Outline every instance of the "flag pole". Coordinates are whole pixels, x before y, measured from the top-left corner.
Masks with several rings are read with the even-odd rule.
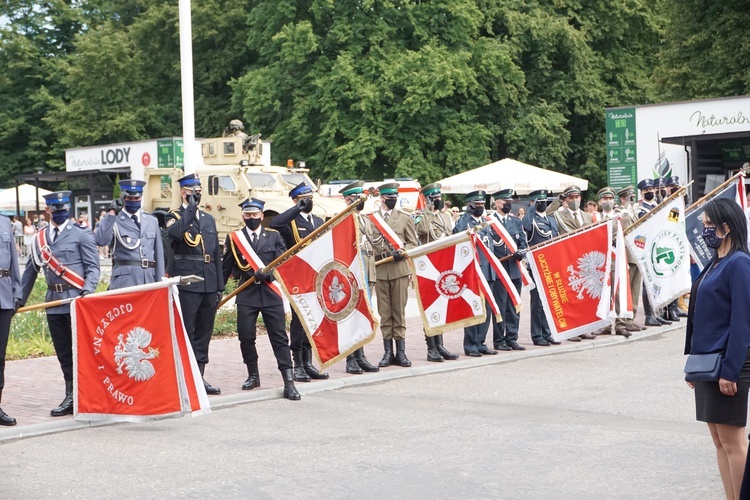
[[[456,234],[443,238],[434,241],[403,252],[405,257],[414,258],[424,255],[428,253],[450,247],[469,240],[470,234],[478,228],[483,228],[487,223],[482,223],[478,225]],[[376,267],[394,260],[394,256],[390,256],[375,262]]]
[[[186,276],[179,276],[166,279],[162,281],[146,284],[133,286],[93,293],[84,297],[99,297],[126,294],[127,293],[140,292],[152,290],[178,284],[185,285],[190,283],[203,281],[203,278],[195,275],[190,275]],[[30,311],[55,307],[68,304],[81,296],[63,299],[22,307],[15,313],[21,313]]]
[[[341,212],[335,215],[289,249],[262,269],[261,271],[265,273],[287,260],[303,248],[319,237],[329,231],[334,225],[347,216],[366,200],[368,196],[363,196],[347,207]],[[226,302],[255,282],[254,275],[247,280],[228,295],[224,296],[217,306],[217,309],[224,305]]]
[[[745,177],[745,172],[741,171],[736,174],[704,196],[689,206],[685,211],[686,213],[691,211],[697,208],[702,203],[706,201],[711,198],[721,190],[728,186],[731,182],[735,181],[739,177]]]
[[[686,185],[681,187],[674,193],[665,199],[652,210],[636,221],[634,223],[624,230],[624,235],[628,234],[647,220],[660,210],[660,208],[671,202],[673,200],[681,196],[683,196],[687,188],[695,181],[691,181]]]
[[[606,219],[594,222],[581,227],[575,230],[558,236],[549,240],[544,241],[523,250],[524,253],[542,248],[567,238],[584,231],[590,229],[597,227],[607,222],[612,219]],[[499,262],[503,262],[515,257],[511,254],[499,259]]]

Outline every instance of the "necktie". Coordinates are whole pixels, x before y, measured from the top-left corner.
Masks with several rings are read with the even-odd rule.
[[[385,212],[383,216],[384,221],[386,221],[387,222],[389,218],[389,212]]]
[[[59,233],[59,229],[58,227],[54,227],[53,230],[53,236],[52,240],[53,242],[56,240]]]
[[[134,222],[140,231],[141,228],[141,225],[138,219],[137,215],[133,214],[132,216],[131,214],[131,218]]]
[[[573,213],[573,217],[575,221],[577,226],[580,227],[581,224],[580,223],[579,217],[577,212],[574,211]]]
[[[256,247],[257,245],[257,234],[256,232],[252,232],[251,235],[251,243],[253,247]]]

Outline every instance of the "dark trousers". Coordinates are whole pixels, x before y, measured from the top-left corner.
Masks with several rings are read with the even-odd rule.
[[[2,309],[0,312],[0,390],[4,388],[4,374],[6,355],[7,343],[8,343],[11,320],[14,314],[14,311],[10,309]]]
[[[216,292],[206,293],[187,292],[180,289],[179,294],[180,303],[186,331],[189,338],[198,364],[208,364],[208,358],[209,344],[213,330],[217,303],[217,296]]]
[[[531,310],[531,336],[532,340],[550,339],[551,333],[544,310],[542,301],[536,287],[530,292]]]
[[[237,305],[237,322],[238,334],[243,361],[245,364],[257,366],[258,356],[256,346],[256,324],[259,313],[261,313],[276,360],[280,371],[293,368],[285,326],[285,315],[282,304],[260,308],[253,306]]]
[[[485,302],[486,311],[487,315],[483,322],[470,327],[464,328],[464,340],[463,344],[465,352],[476,352],[480,350],[480,348],[485,347],[485,342],[487,333],[491,324],[491,317],[493,314],[489,303]]]
[[[47,320],[51,336],[55,350],[65,381],[73,382],[73,358],[72,339],[71,314],[47,314]]]
[[[295,311],[293,309],[290,327],[290,349],[295,352],[312,349],[309,340],[302,324]]]
[[[511,341],[517,341],[519,329],[519,314],[513,304],[510,296],[502,282],[498,280],[493,283],[492,287],[493,295],[498,305],[502,318],[502,322],[497,322],[493,315],[492,321],[493,323],[493,345],[499,345]],[[520,295],[522,286],[522,280],[519,278],[512,279],[512,283]]]

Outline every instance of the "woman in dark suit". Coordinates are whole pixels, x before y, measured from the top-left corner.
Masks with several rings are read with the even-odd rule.
[[[733,199],[711,200],[705,207],[702,236],[708,247],[715,249],[715,256],[695,281],[692,288],[688,318],[685,354],[701,354],[724,351],[718,382],[687,383],[694,388],[697,420],[706,422],[716,449],[719,469],[727,499],[739,498],[747,451],[747,443],[744,432],[746,424],[750,383],[750,359],[747,354],[750,343],[750,258],[747,246],[747,224],[743,211]]]

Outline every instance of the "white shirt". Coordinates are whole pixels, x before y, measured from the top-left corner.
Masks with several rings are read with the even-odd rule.
[[[54,230],[55,227],[57,227],[58,231],[58,237],[60,233],[61,234],[67,225],[70,219],[66,219],[62,224],[58,225],[58,226],[54,226],[54,223],[49,224],[49,238],[48,238],[50,242],[53,242],[55,237]]]

